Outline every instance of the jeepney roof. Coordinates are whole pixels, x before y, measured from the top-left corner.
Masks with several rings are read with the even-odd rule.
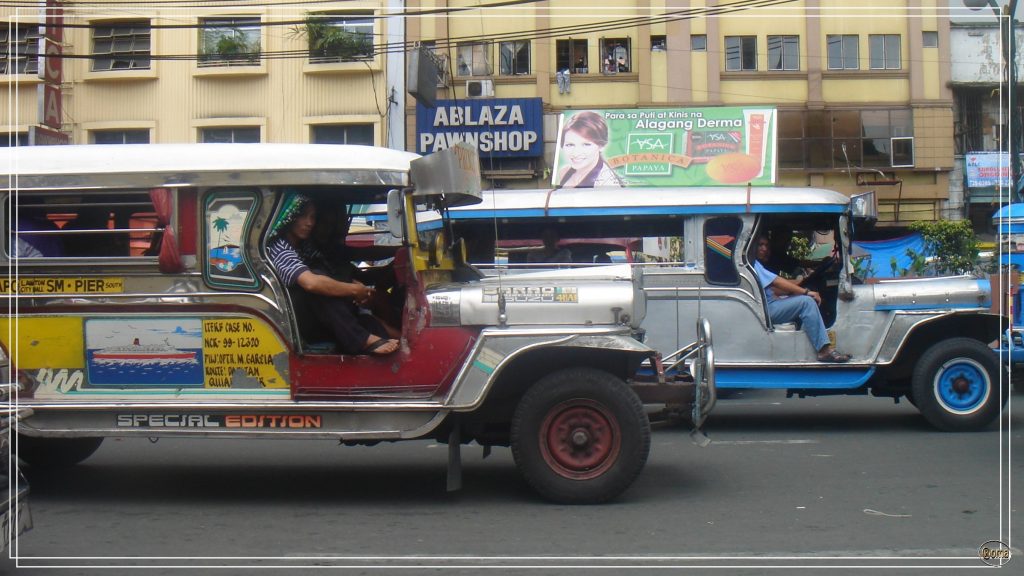
[[[817,188],[775,187],[689,187],[685,188],[574,188],[522,190],[514,189],[488,190],[483,193],[483,202],[474,206],[451,209],[452,219],[474,219],[495,216],[516,218],[547,217],[578,217],[582,216],[680,214],[710,213],[721,214],[753,212],[758,213],[841,213],[847,211],[850,198],[835,191]]]
[[[409,185],[410,163],[420,156],[413,153],[371,146],[308,144],[138,144],[134,145],[80,145],[17,147],[0,150],[0,163],[11,178],[0,186],[6,189],[50,189],[135,188],[170,186],[261,185],[299,185],[397,187]]]

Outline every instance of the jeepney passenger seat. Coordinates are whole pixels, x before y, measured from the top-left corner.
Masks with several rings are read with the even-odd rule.
[[[300,288],[295,287],[287,290],[299,332],[303,353],[322,354],[337,354],[337,346],[328,330],[317,319],[308,294]]]

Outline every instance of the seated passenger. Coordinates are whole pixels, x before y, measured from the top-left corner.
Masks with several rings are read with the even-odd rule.
[[[766,269],[763,263],[769,261],[771,253],[768,237],[760,236],[757,240],[757,259],[754,263],[754,267],[764,291],[769,315],[772,323],[786,323],[800,319],[802,327],[817,352],[818,362],[843,363],[850,361],[850,356],[838,352],[832,348],[818,305],[822,302],[819,293],[805,288]]]
[[[17,222],[18,232],[14,255],[22,258],[35,257],[60,257],[64,255],[61,241],[58,236],[51,234],[36,234],[32,232],[60,230],[58,226],[46,218],[45,214],[32,212],[28,209],[20,208]]]
[[[559,237],[556,230],[549,226],[544,228],[542,235],[543,249],[529,252],[527,256],[527,263],[568,263],[572,262],[572,258],[571,251],[567,248],[558,249]]]
[[[310,264],[326,261],[311,240],[312,233],[316,220],[316,209],[309,197],[291,192],[286,198],[282,209],[272,227],[272,240],[267,249],[268,255],[284,284],[292,288],[298,287],[312,299],[317,312],[317,318],[333,335],[341,352],[347,354],[388,355],[398,350],[400,341],[390,336],[398,334],[360,307],[369,303],[375,294],[373,289],[356,280],[348,282],[333,279],[322,270],[312,269]]]

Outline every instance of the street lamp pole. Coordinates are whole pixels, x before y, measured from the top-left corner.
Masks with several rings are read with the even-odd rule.
[[[1019,184],[1021,169],[1019,156],[1021,148],[1019,124],[1015,108],[1015,92],[1017,87],[1015,17],[1018,0],[1010,0],[1001,7],[996,0],[961,0],[964,5],[973,10],[981,9],[987,5],[995,14],[1000,25],[1004,74],[1005,85],[1000,91],[1001,96],[1000,100],[1006,104],[1006,129],[1007,133],[1004,137],[1008,158],[1010,182],[1009,201],[1020,201]]]

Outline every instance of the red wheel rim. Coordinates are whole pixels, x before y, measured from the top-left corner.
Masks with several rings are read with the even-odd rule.
[[[550,468],[562,477],[577,480],[583,480],[598,477],[612,467],[617,460],[621,444],[621,434],[617,419],[600,403],[585,399],[574,399],[558,404],[549,411],[541,426],[539,439],[542,456]]]

